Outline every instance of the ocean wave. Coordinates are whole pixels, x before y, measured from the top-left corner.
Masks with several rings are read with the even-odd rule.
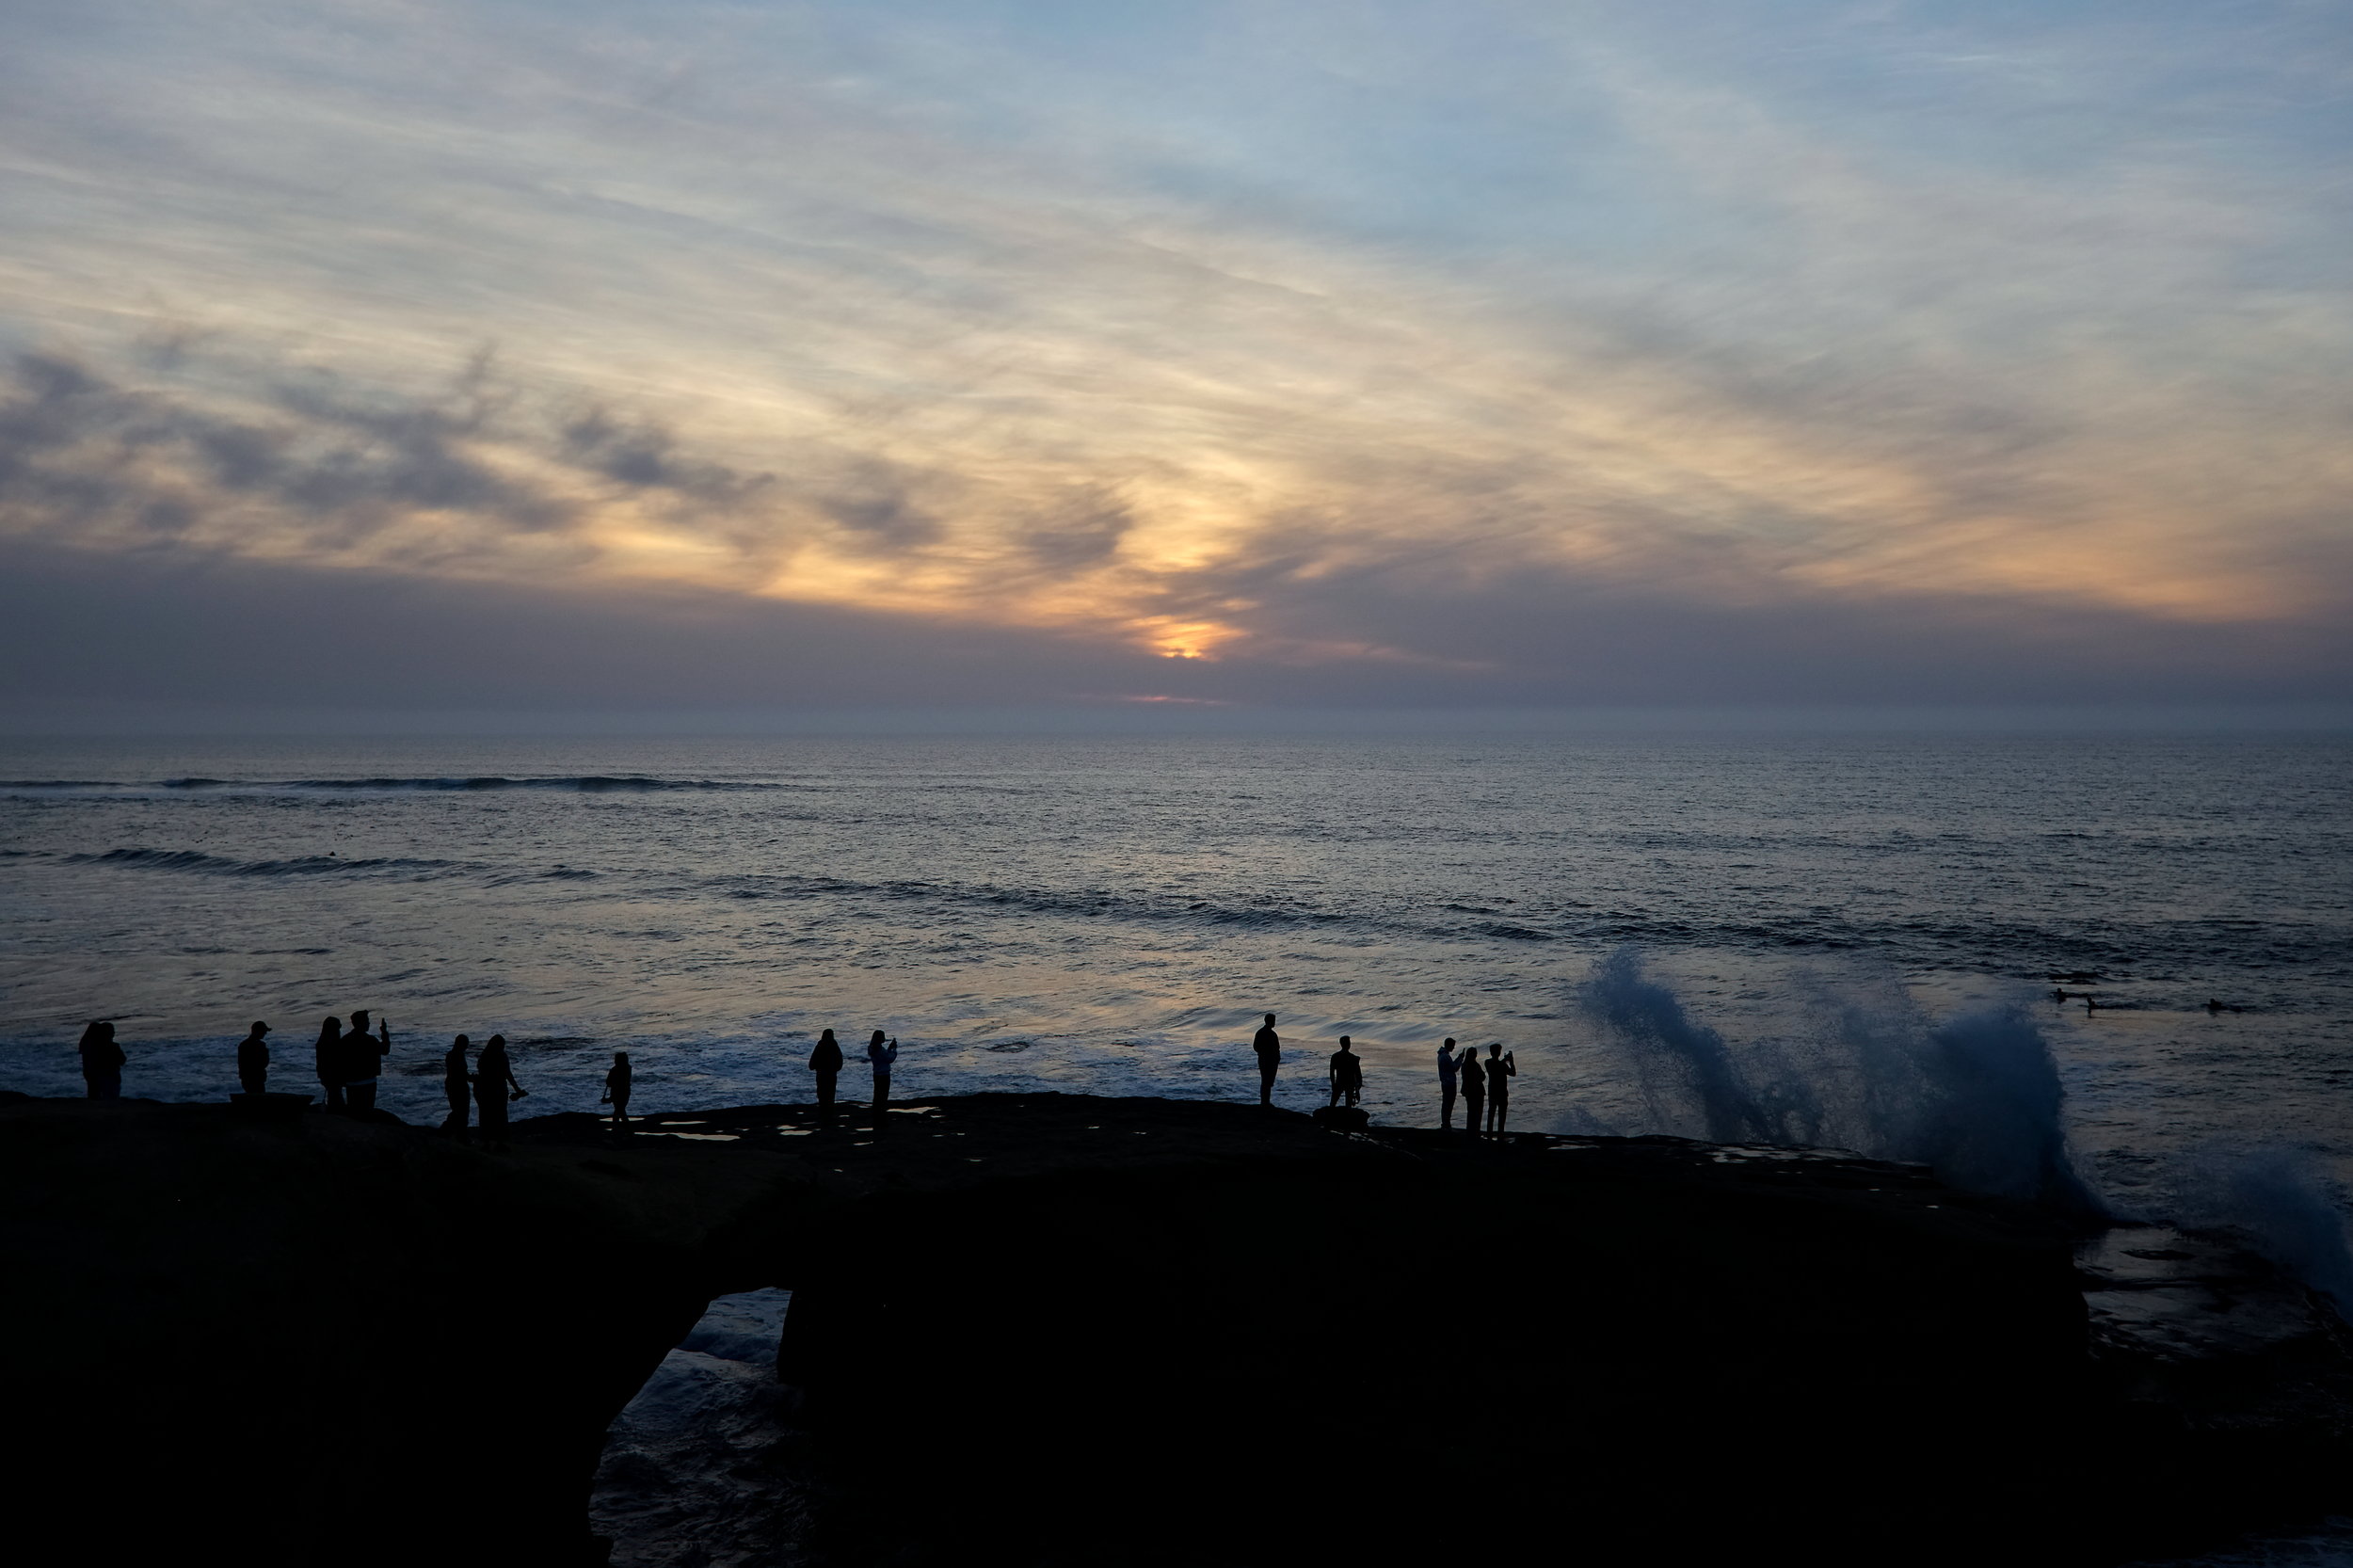
[[[403,857],[346,857],[336,856],[310,856],[263,860],[241,860],[192,851],[136,847],[57,856],[60,863],[184,872],[248,877],[360,874],[391,871],[445,871],[456,868],[456,862]]]
[[[311,778],[238,785],[216,779],[195,778],[165,781],[165,788],[184,789],[239,788],[312,791],[326,792],[463,792],[510,791],[538,791],[590,793],[632,793],[672,792],[719,792],[765,789],[771,786],[749,782],[667,778],[638,775],[591,775],[541,777],[515,777],[504,776],[379,776],[349,778]]]
[[[150,780],[42,779],[0,780],[0,793],[136,792],[161,791],[181,793],[241,793],[299,792],[328,793],[424,793],[520,791],[585,793],[713,792],[794,789],[779,783],[664,777],[639,775],[588,775],[557,776],[454,776],[237,779],[193,776]]]

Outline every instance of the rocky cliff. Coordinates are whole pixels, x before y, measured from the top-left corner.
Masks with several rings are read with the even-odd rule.
[[[1707,1561],[1769,1551],[1916,1564],[2001,1556],[2093,1563],[2191,1547],[2244,1524],[2342,1504],[2348,1362],[2334,1320],[2261,1266],[2164,1244],[2156,1259],[2082,1271],[2076,1235],[2035,1212],[1952,1193],[1919,1171],[1830,1154],[1638,1140],[1519,1138],[1501,1147],[1433,1133],[1340,1134],[1255,1106],[988,1095],[910,1106],[885,1132],[814,1132],[807,1108],[763,1107],[660,1119],[622,1141],[578,1116],[520,1124],[514,1154],[489,1156],[419,1128],[312,1114],[252,1122],[213,1107],[20,1101],[0,1107],[7,1285],[4,1375],[27,1518],[76,1531],[107,1559],[205,1549],[252,1563],[592,1562],[584,1498],[605,1427],[714,1294],[776,1285],[794,1291],[778,1362],[807,1442],[794,1480],[810,1502],[796,1551],[820,1563],[1389,1561],[1465,1552]],[[2170,1288],[2191,1320],[2229,1271],[2249,1341],[2169,1342],[2125,1296]]]

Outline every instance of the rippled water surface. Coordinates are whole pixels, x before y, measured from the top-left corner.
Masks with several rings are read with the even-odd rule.
[[[1292,1048],[1285,1100],[1308,1105],[1335,1034],[1358,1038],[1377,1116],[1434,1121],[1430,1054],[1442,1035],[1505,1043],[1522,1067],[1514,1116],[1533,1128],[1704,1130],[1698,1109],[1643,1066],[1582,990],[1605,957],[1631,945],[1689,1016],[1740,1057],[1855,1094],[1853,1041],[2003,999],[2022,1002],[2060,1058],[2072,1135],[2095,1182],[2127,1194],[2169,1154],[2214,1138],[2286,1138],[2353,1156],[2353,747],[2340,741],[1741,740],[1224,740],[0,743],[0,1087],[72,1093],[80,1022],[114,1016],[131,1056],[125,1093],[208,1098],[229,1086],[231,1046],[253,1016],[274,1024],[281,1086],[301,1087],[319,1016],[372,1005],[395,1031],[388,1106],[418,1118],[439,1113],[438,1051],[455,1032],[508,1034],[534,1110],[590,1106],[611,1049],[632,1051],[642,1108],[807,1096],[801,1063],[817,1027],[898,1034],[902,1095],[1016,1085],[1241,1096],[1255,1092],[1245,1042],[1260,1010],[1275,1010]],[[2103,1012],[2051,1003],[2052,975],[2098,997]]]

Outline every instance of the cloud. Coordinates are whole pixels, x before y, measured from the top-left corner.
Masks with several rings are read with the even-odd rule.
[[[304,570],[888,615],[911,630],[995,626],[1236,684],[1202,698],[1406,692],[1545,701],[1625,691],[1727,691],[1877,690],[1899,668],[1920,691],[2018,686],[2019,648],[2067,649],[2076,687],[2125,691],[2169,680],[2298,691],[2353,583],[2347,520],[2353,312],[2331,268],[2347,234],[2344,180],[2298,141],[2323,100],[2307,25],[2200,24],[2202,53],[2106,7],[2028,24],[1932,8],[1731,7],[1705,39],[1635,7],[1388,6],[1377,29],[1345,8],[1103,11],[1021,6],[229,5],[20,14],[0,95],[3,341],[21,350],[0,406],[0,536],[102,553],[168,551]]]

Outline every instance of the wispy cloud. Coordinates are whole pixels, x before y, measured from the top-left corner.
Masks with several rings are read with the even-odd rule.
[[[1951,628],[2090,612],[2153,628],[2316,626],[2349,600],[2347,184],[2298,119],[2336,88],[2314,79],[2307,13],[2253,8],[2190,72],[2169,18],[2092,8],[2030,30],[1912,8],[1731,8],[1712,42],[1632,9],[1389,5],[1369,29],[1354,7],[1069,12],[1041,6],[462,7],[402,0],[297,7],[184,4],[18,11],[0,90],[0,337],[20,352],[0,408],[0,533],[91,551],[194,550],[246,560],[491,583],[666,588],[1035,630],[1195,664],[1342,667],[1524,691],[1542,682],[1527,640],[1415,616],[1583,614],[1597,599],[1857,625],[1933,603]]]

